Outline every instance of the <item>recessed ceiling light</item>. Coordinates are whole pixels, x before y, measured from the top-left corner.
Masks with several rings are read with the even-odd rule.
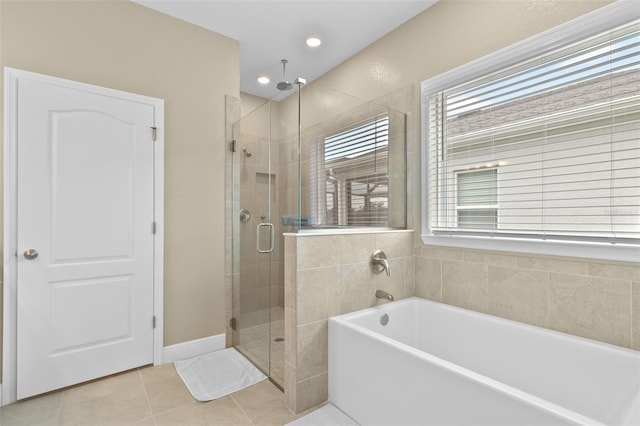
[[[306,44],[310,47],[316,47],[320,46],[322,42],[321,39],[315,36],[311,36],[306,39]]]
[[[257,79],[259,83],[265,85],[269,83],[270,81],[271,80],[267,77],[265,76],[261,76]]]

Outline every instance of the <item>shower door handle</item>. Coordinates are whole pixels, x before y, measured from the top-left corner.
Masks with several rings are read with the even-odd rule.
[[[274,242],[275,236],[274,238],[275,231],[273,223],[260,223],[256,229],[256,248],[259,253],[271,253],[274,248]],[[261,249],[260,244],[260,227],[268,227],[269,229],[270,243],[270,247],[266,250]]]

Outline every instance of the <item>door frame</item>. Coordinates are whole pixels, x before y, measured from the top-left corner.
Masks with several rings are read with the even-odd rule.
[[[163,363],[163,301],[164,217],[164,100],[117,90],[16,69],[5,66],[4,71],[4,209],[3,297],[2,380],[0,405],[6,405],[16,401],[17,371],[17,237],[17,109],[18,85],[20,79],[28,79],[72,89],[77,89],[102,95],[149,105],[154,107],[154,124],[157,130],[154,145],[154,221],[156,225],[153,247],[153,301],[155,321],[153,348],[153,364],[158,365]]]

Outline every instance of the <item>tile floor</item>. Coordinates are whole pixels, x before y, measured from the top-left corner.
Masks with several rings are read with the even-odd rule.
[[[284,355],[284,309],[280,307],[273,307],[271,310],[253,311],[248,314],[251,318],[245,321],[243,314],[238,314],[239,325],[247,322],[251,324],[256,318],[262,318],[262,322],[248,327],[239,328],[234,334],[234,346],[238,350],[263,371],[269,371],[272,378],[283,387],[284,385],[284,366],[285,362]]]
[[[172,363],[159,366],[148,366],[16,403],[0,408],[0,426],[78,425],[82,426],[103,425],[136,425],[140,426],[183,425],[220,425],[275,426],[284,425],[307,413],[297,416],[284,406],[282,393],[268,380],[214,401],[203,403],[195,401],[177,374]]]
[[[267,324],[263,324],[239,330],[240,338],[234,347],[263,371],[269,371],[272,378],[280,385],[284,387],[284,340],[274,340],[276,338],[284,336],[284,320],[278,320]]]

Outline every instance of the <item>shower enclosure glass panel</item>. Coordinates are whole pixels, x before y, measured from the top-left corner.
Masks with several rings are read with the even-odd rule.
[[[233,273],[232,278],[233,346],[248,358],[277,384],[282,387],[284,383],[284,296],[284,286],[280,272],[279,239],[275,237],[281,232],[278,223],[273,223],[272,218],[279,217],[278,204],[277,144],[272,133],[272,103],[266,102],[234,124],[232,129],[235,148],[233,156]]]
[[[281,137],[280,166],[292,177],[286,180],[289,184],[282,193],[280,204],[282,214],[281,223],[285,232],[309,231],[340,228],[366,228],[405,229],[407,225],[407,116],[404,112],[411,103],[411,92],[408,88],[395,91],[380,99],[370,101],[314,84],[302,89],[299,101],[292,96],[283,101],[280,109]],[[297,116],[298,101],[301,110]]]

